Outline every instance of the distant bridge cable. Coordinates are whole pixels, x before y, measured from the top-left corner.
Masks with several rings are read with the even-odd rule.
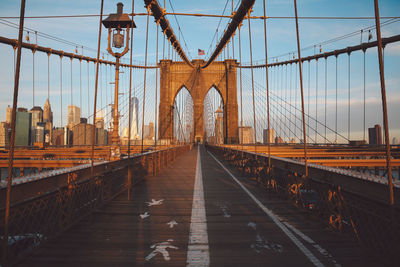
[[[325,58],[333,56],[337,56],[341,54],[347,54],[356,51],[362,50],[378,46],[377,45],[377,41],[370,42],[364,43],[357,45],[331,51],[313,55],[311,56],[301,58],[301,62],[309,61],[314,60]],[[383,46],[391,43],[395,43],[400,41],[400,35],[396,35],[382,39]],[[282,65],[298,63],[298,58],[294,59],[278,62],[268,64],[267,67],[279,66]],[[253,68],[264,68],[267,66],[264,64],[256,64],[258,65],[253,64]],[[250,68],[250,65],[246,64],[239,64],[238,68]]]
[[[316,44],[311,45],[301,48],[301,51],[304,51],[312,49],[316,47],[317,46],[321,46],[319,47],[326,45],[352,37],[359,35],[361,31],[361,33],[376,29],[376,25],[372,25],[365,28],[355,31],[330,39],[321,42]],[[394,23],[400,22],[400,18],[398,17],[394,17],[385,21],[380,24],[382,28],[383,27]],[[287,53],[276,56],[269,59],[277,59],[283,57],[289,56],[296,53],[296,51],[292,51]]]
[[[38,36],[54,41],[71,46],[75,47],[74,48],[78,47],[82,48],[86,48],[84,49],[87,50],[94,52],[97,52],[97,50],[93,48],[88,47],[74,42],[70,41],[51,35],[41,32],[31,28],[25,27],[24,26],[24,30],[28,32],[33,32]],[[0,24],[2,24],[13,28],[18,29],[18,24],[0,18]]]
[[[302,16],[297,19],[308,20],[372,20],[376,17],[365,16]],[[28,16],[24,19],[42,19],[75,18],[83,18],[98,17],[101,15],[95,14],[74,14],[70,15],[50,15]],[[228,18],[232,18],[234,16],[232,15],[204,14],[200,13],[191,13],[169,12],[165,12],[165,15],[183,16],[204,17]],[[250,19],[295,19],[295,17],[291,16],[251,16]],[[0,16],[0,19],[19,19],[19,16]],[[127,15],[134,16],[144,16],[148,13],[131,13]],[[385,19],[400,18],[400,16],[382,16],[381,19]]]

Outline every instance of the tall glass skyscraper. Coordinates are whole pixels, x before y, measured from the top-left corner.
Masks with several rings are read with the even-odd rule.
[[[139,103],[138,98],[134,97],[132,97],[131,102],[131,135],[131,139],[139,139],[138,122],[139,122],[138,118],[139,114],[138,112],[139,108]]]

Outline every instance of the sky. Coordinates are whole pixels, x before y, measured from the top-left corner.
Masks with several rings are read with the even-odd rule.
[[[49,56],[50,78],[48,78],[48,55],[38,52],[33,56],[31,51],[23,50],[18,106],[31,108],[33,104],[33,79],[35,88],[35,105],[43,106],[47,97],[48,81],[50,82],[50,97],[55,117],[56,126],[61,123],[60,88],[62,84],[63,106],[63,121],[66,122],[66,105],[71,103],[80,105],[85,116],[93,106],[94,65],[63,58],[62,63],[62,83],[60,72],[60,58],[56,56]],[[96,57],[99,17],[80,18],[59,18],[25,19],[25,27],[31,29],[29,35],[31,44],[35,42],[35,31],[64,39],[75,44],[70,45],[38,36],[36,42],[40,45],[73,53],[76,48],[86,56]],[[301,52],[303,56],[311,55],[320,49],[324,52],[359,44],[361,39],[367,40],[368,32],[358,34],[350,38],[320,46],[319,43],[369,27],[375,24],[373,19],[345,20],[341,19],[327,20],[300,19],[299,24],[301,47],[312,47]],[[203,49],[206,53],[205,59],[214,50],[217,25],[220,25],[217,36],[220,36],[229,21],[228,19],[178,16],[179,28],[173,16],[167,16],[176,34],[181,30],[181,44],[191,60],[197,58],[197,49]],[[298,0],[298,16],[331,16],[374,17],[373,0],[336,1],[323,0]],[[400,120],[396,114],[400,114],[400,66],[400,42],[385,47],[385,68],[391,136],[400,139]],[[293,57],[288,53],[296,51],[296,36],[294,19],[285,19],[271,18],[267,20],[268,54],[269,60],[283,60]],[[81,1],[27,0],[25,16],[100,14],[100,1],[91,0]],[[369,49],[366,53],[367,126],[382,124],[379,77],[376,49]],[[363,131],[360,121],[362,114],[363,70],[363,60],[362,51],[351,54],[351,105],[352,139],[360,139]],[[4,121],[6,107],[12,103],[13,75],[13,49],[8,45],[0,44],[0,53],[2,61],[0,69],[0,121]],[[222,14],[227,0],[166,0],[166,12],[172,12],[171,3],[175,12],[188,13]],[[4,17],[18,16],[20,1],[2,0],[0,4],[0,36],[17,39],[17,30],[4,24],[14,23],[18,24],[18,20]],[[348,61],[347,54],[338,57],[339,64],[338,77],[338,117],[347,119]],[[134,31],[133,58],[134,62],[145,62],[146,16],[134,16],[137,27]],[[252,56],[254,62],[265,60],[263,24],[262,20],[251,20]],[[294,16],[293,0],[266,0],[267,17]],[[99,107],[105,107],[112,94],[113,71],[111,67],[102,67],[101,75]],[[328,87],[328,124],[333,127],[333,108],[335,99],[334,58],[330,58],[327,63],[328,73],[327,81]],[[156,24],[150,15],[148,55],[148,65],[156,64]],[[381,17],[400,16],[400,1],[392,0],[379,0]],[[155,71],[147,71],[147,80],[146,109],[151,110],[155,108],[154,92],[155,84]],[[248,21],[241,28],[242,63],[250,63]],[[400,34],[400,23],[398,18],[382,28],[383,38]],[[133,82],[138,98],[143,97],[143,71],[135,69]],[[310,99],[315,99],[315,61],[310,65]],[[104,0],[104,14],[115,13],[117,1]],[[319,61],[318,66],[319,74],[318,89],[324,88],[324,61]],[[127,95],[129,69],[121,74],[121,90]],[[102,56],[111,60],[106,51],[106,32],[103,26],[101,44]],[[250,103],[251,95],[251,87],[248,83],[243,91],[244,103]],[[256,0],[252,15],[261,16],[263,1]],[[143,1],[135,0],[135,12],[140,13],[146,12]],[[255,73],[256,82],[265,84],[263,71],[258,69]],[[347,135],[347,120],[343,119],[337,130]],[[308,87],[307,64],[304,64],[305,89],[308,93]],[[124,12],[131,12],[131,1],[120,1],[124,3]],[[236,33],[234,41],[235,58],[238,58],[238,39]],[[163,41],[160,33],[159,50],[159,59],[163,53]],[[150,113],[145,112],[145,121],[155,121]],[[231,14],[231,1],[229,0],[225,14]],[[316,117],[315,108],[312,103],[310,115]],[[250,118],[251,110],[246,110],[245,115]],[[251,74],[249,70],[243,71],[248,78]],[[262,122],[262,107],[258,115]],[[237,6],[239,0],[234,0],[232,5]],[[129,62],[129,56],[124,57],[125,62]],[[33,58],[35,58],[35,66],[33,74]],[[230,57],[232,57],[232,46],[230,45]],[[377,37],[372,30],[373,40]],[[71,84],[71,63],[73,76]],[[265,102],[260,100],[260,108]],[[320,116],[324,112],[318,109]],[[260,91],[259,98],[264,96]],[[90,88],[88,98],[86,92]],[[319,93],[318,99],[324,95]],[[270,85],[274,88],[272,79]]]

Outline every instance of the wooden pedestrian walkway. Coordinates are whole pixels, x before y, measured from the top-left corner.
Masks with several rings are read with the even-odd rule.
[[[129,201],[126,192],[120,195],[100,210],[80,222],[54,240],[49,242],[21,263],[20,266],[380,266],[375,261],[370,259],[354,242],[341,234],[332,232],[316,220],[286,201],[267,194],[252,181],[226,166],[200,145],[187,152],[156,176],[149,176],[134,187]]]

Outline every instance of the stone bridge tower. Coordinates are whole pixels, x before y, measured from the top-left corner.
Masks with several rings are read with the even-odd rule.
[[[198,141],[203,142],[204,126],[203,118],[204,106],[204,99],[210,89],[214,87],[220,94],[224,105],[224,142],[229,144],[238,143],[238,115],[237,92],[237,63],[235,59],[229,59],[222,62],[214,62],[202,70],[201,66],[204,65],[204,60],[193,60],[194,68],[191,67],[184,62],[174,62],[171,60],[160,60],[160,94],[159,117],[159,139],[173,139],[173,104],[176,96],[182,88],[186,88],[189,92],[192,98],[194,105],[194,119],[193,117],[194,126],[193,141]]]

